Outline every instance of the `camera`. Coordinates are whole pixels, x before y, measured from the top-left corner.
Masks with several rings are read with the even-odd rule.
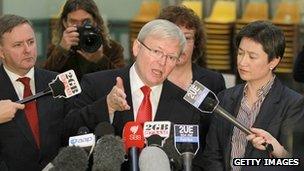
[[[99,29],[96,27],[95,27],[88,22],[85,22],[83,25],[78,27],[77,30],[79,34],[79,41],[78,46],[74,47],[75,50],[79,50],[80,49],[86,52],[92,53],[97,51],[100,47],[102,44],[102,38],[100,33],[100,29]]]

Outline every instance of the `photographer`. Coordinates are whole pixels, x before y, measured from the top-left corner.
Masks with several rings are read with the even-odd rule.
[[[97,6],[93,0],[67,0],[63,8],[58,24],[58,29],[57,34],[59,41],[56,45],[51,45],[48,50],[47,59],[44,67],[49,70],[60,72],[62,72],[73,68],[79,80],[84,74],[109,69],[120,68],[124,66],[123,51],[123,47],[119,44],[109,38],[108,30],[100,14]],[[94,34],[96,36],[92,38],[86,36]],[[96,46],[98,42],[102,44],[100,46]],[[91,34],[85,34],[85,32],[90,33]]]

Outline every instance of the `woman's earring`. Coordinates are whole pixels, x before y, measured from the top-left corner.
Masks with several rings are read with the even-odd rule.
[[[268,68],[271,70],[273,70],[273,67]]]

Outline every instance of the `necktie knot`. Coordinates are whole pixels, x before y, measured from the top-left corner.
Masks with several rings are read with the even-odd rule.
[[[19,81],[25,86],[29,86],[30,78],[26,77],[20,77],[22,78],[18,78],[17,81]]]
[[[144,96],[148,96],[149,97],[151,90],[151,88],[147,86],[143,86],[142,88],[141,86],[141,91],[143,92]]]

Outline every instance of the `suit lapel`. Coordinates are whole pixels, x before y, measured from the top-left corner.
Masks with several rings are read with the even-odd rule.
[[[35,101],[37,102],[37,106],[39,121],[40,137],[41,145],[41,149],[43,149],[43,145],[47,144],[46,143],[47,135],[47,128],[49,128],[45,125],[48,125],[48,121],[47,110],[53,106],[49,106],[49,104],[46,100],[49,98],[39,98]],[[36,93],[40,92],[46,89],[48,84],[48,81],[45,76],[43,76],[39,69],[35,68],[35,85]]]
[[[198,69],[199,66],[196,64],[192,64],[193,80],[193,81],[198,80],[203,80],[203,82],[201,82],[201,84],[206,85],[206,81],[207,82],[209,81],[204,78],[206,75],[206,73],[204,72],[199,71],[199,67]]]
[[[244,96],[242,95],[243,91],[244,85],[242,84],[234,90],[228,102],[230,104],[225,104],[225,106],[229,106],[229,110],[227,107],[227,111],[232,111],[231,115],[232,115],[236,118],[238,113],[242,97]],[[230,159],[231,157],[231,142],[234,125],[227,121],[223,122],[227,124],[224,125],[228,131],[225,135],[226,137],[225,139],[226,143],[225,143],[226,145],[224,149],[225,151],[224,153],[225,157],[223,158]],[[230,168],[230,160],[226,160],[225,162],[226,168]]]
[[[0,70],[0,91],[2,95],[1,96],[2,99],[9,99],[13,101],[15,101],[19,100],[12,83],[8,76],[3,67],[3,65],[1,65]],[[36,148],[36,144],[32,134],[31,130],[29,126],[23,110],[18,110],[13,120],[15,123],[16,121],[17,126],[21,131],[26,139],[32,144],[32,146]]]
[[[272,88],[271,89],[265,98],[261,107],[258,115],[253,126],[253,127],[258,128],[260,128],[264,130],[267,130],[267,128],[272,118],[275,117],[276,114],[279,107],[276,107],[276,105],[280,100],[282,91],[282,85],[277,78],[276,78]],[[254,148],[251,143],[248,143],[247,147],[246,148],[245,157],[250,155],[250,154]]]
[[[156,121],[160,121],[167,120],[169,119],[171,114],[172,114],[172,107],[173,107],[171,102],[173,97],[176,96],[176,93],[172,87],[171,85],[170,87],[170,82],[167,80],[165,80],[163,84],[161,95],[158,105],[158,106],[154,120]]]
[[[125,120],[128,121],[134,121],[133,106],[131,90],[130,80],[129,76],[129,72],[124,72],[123,74],[123,78],[124,82],[125,92],[127,96],[126,98],[127,102],[130,107],[130,110],[126,111],[125,112]]]

